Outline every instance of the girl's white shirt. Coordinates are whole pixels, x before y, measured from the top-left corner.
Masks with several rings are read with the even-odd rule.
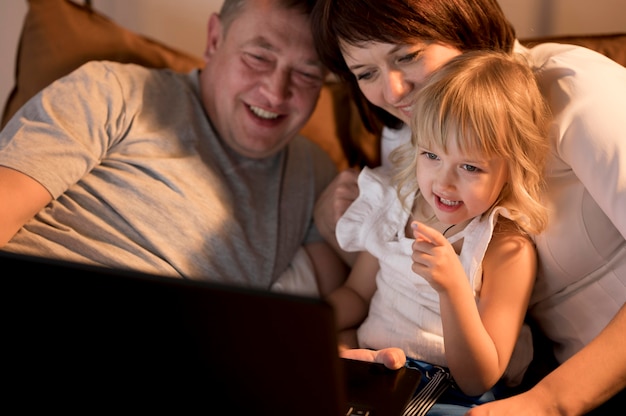
[[[445,355],[438,294],[425,279],[411,270],[412,239],[405,236],[405,229],[410,213],[404,209],[384,167],[374,169],[364,168],[358,177],[359,195],[339,221],[336,228],[337,238],[341,247],[348,251],[367,251],[378,259],[380,268],[376,277],[377,289],[371,301],[368,316],[358,329],[359,347],[378,349],[389,347],[400,347],[410,357],[438,365],[447,366]],[[482,280],[482,262],[493,232],[498,215],[509,217],[508,211],[502,207],[496,207],[487,218],[476,217],[461,231],[447,239],[452,243],[463,239],[462,249],[459,256],[476,298],[479,299]],[[507,371],[507,380],[512,384],[518,384],[532,357],[532,342],[525,329],[516,348],[516,352]],[[413,194],[408,196],[407,201],[413,201]]]

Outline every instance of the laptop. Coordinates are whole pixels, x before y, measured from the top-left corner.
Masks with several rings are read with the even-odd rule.
[[[94,411],[118,411],[163,412],[241,415],[328,415],[399,416],[420,382],[420,371],[408,368],[392,371],[379,364],[338,358],[333,309],[324,300],[212,283],[157,276],[0,252],[1,297],[4,311],[1,326],[3,348],[1,373],[4,402],[27,410]]]

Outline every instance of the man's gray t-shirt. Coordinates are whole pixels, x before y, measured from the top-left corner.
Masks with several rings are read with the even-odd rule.
[[[110,62],[92,62],[54,83],[27,103],[0,134],[0,164],[28,174],[45,186],[55,199],[19,231],[3,250],[187,278],[206,279],[266,288],[282,273],[301,245],[322,239],[312,223],[314,200],[336,173],[333,163],[319,147],[303,137],[298,137],[283,151],[269,158],[258,160],[238,156],[217,137],[201,105],[197,71],[186,74]],[[30,121],[21,124],[15,119],[24,116]]]

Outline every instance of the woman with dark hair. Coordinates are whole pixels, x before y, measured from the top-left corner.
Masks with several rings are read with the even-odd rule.
[[[583,414],[601,405],[626,387],[626,281],[626,126],[624,122],[626,103],[626,68],[595,52],[578,46],[549,43],[527,49],[516,40],[515,32],[495,0],[320,0],[313,11],[312,20],[316,46],[324,64],[352,86],[368,129],[381,133],[382,165],[389,165],[388,152],[410,139],[409,122],[413,103],[427,77],[452,58],[468,51],[486,49],[523,55],[532,67],[543,95],[553,115],[548,141],[551,148],[545,173],[548,189],[549,225],[535,240],[539,258],[539,269],[529,309],[530,318],[552,342],[554,355],[560,365],[529,390],[521,394],[472,409],[470,415],[493,414]],[[317,204],[316,223],[328,239],[333,240],[336,221],[358,193],[355,171],[346,171],[339,175]],[[403,354],[393,349],[378,352],[359,350],[348,352],[353,356],[382,361],[392,368],[403,364]]]

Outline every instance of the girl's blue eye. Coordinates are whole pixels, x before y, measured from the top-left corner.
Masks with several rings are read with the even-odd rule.
[[[465,164],[464,166],[463,164],[463,168],[469,172],[475,172],[479,170],[478,168],[472,165]]]

